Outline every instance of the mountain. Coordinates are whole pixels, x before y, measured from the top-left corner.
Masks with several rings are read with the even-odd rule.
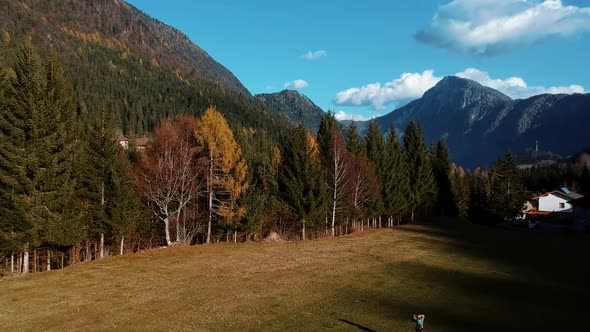
[[[274,110],[281,114],[285,115],[292,123],[297,123],[302,122],[307,129],[314,133],[317,133],[321,120],[326,114],[322,109],[315,104],[307,97],[294,90],[284,90],[280,92],[269,94],[259,94],[255,96],[263,101],[269,108]]]
[[[161,119],[184,113],[198,115],[211,105],[215,105],[227,118],[232,127],[250,127],[263,130],[274,135],[286,131],[289,125],[287,120],[266,107],[259,99],[253,97],[233,74],[187,38],[182,32],[152,18],[122,0],[0,0],[0,72],[13,64],[16,46],[25,38],[31,38],[44,57],[55,51],[63,61],[66,73],[74,88],[79,115],[87,127],[100,114],[107,112],[113,113],[118,120],[116,125],[126,133],[134,132],[139,135],[154,128]]]
[[[471,80],[450,76],[443,79],[420,98],[376,120],[385,132],[393,125],[402,133],[410,120],[418,120],[422,125],[427,142],[432,142],[445,137],[454,162],[465,167],[488,166],[508,151],[518,151],[535,147],[537,140],[542,149],[555,154],[567,156],[583,149],[590,145],[590,131],[586,130],[590,122],[590,94],[556,95],[546,94],[535,96],[522,100],[514,100],[496,90],[481,85]]]

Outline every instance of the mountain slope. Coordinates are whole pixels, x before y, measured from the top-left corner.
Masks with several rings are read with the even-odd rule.
[[[308,130],[314,133],[317,133],[321,120],[326,114],[322,109],[315,104],[307,97],[294,90],[284,90],[280,92],[269,94],[259,94],[255,96],[263,101],[269,108],[274,110],[281,114],[285,115],[292,123],[302,122]]]
[[[392,124],[402,132],[410,120],[417,120],[421,122],[427,142],[433,142],[442,137],[446,138],[454,162],[467,167],[487,166],[509,150],[516,151],[534,147],[537,139],[542,149],[561,155],[570,155],[590,145],[590,132],[586,129],[590,119],[590,94],[558,95],[541,95],[522,100],[513,100],[499,92],[470,80],[454,77],[446,77],[420,98],[399,109],[376,119],[382,129],[387,130]]]
[[[51,35],[58,33],[55,29],[81,37],[94,35],[103,39],[109,39],[120,43],[132,51],[142,55],[149,59],[155,58],[161,66],[174,70],[178,70],[185,76],[191,76],[215,81],[228,88],[247,94],[247,90],[232,73],[212,58],[202,49],[190,41],[184,33],[148,16],[134,7],[120,0],[62,0],[58,1],[42,0],[1,0],[0,5],[4,13],[2,18],[8,30],[14,30],[19,27],[35,34],[41,32],[47,33],[46,38],[51,39]],[[26,21],[32,21],[28,30]]]
[[[44,56],[56,51],[64,63],[66,74],[73,84],[79,116],[86,126],[102,113],[113,113],[118,120],[116,125],[126,133],[134,132],[139,135],[154,128],[161,119],[183,113],[198,115],[211,105],[215,105],[226,117],[234,129],[241,126],[258,129],[276,136],[284,134],[289,126],[288,121],[268,108],[259,100],[253,97],[233,75],[192,42],[181,32],[149,17],[121,0],[65,0],[61,1],[41,0],[0,0],[0,60],[0,70],[13,65],[16,46],[29,35]]]

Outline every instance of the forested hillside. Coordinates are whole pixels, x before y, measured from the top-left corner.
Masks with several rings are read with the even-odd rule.
[[[233,128],[243,127],[264,130],[274,136],[286,133],[287,121],[281,116],[267,109],[263,103],[250,95],[233,74],[214,60],[179,31],[149,17],[133,7],[120,0],[74,1],[25,0],[21,1],[0,0],[0,33],[2,37],[3,68],[10,66],[15,46],[28,36],[32,37],[42,56],[46,57],[52,52],[58,53],[63,61],[66,75],[71,82],[75,93],[76,110],[87,129],[101,113],[107,112],[115,115],[115,125],[128,134],[141,135],[154,129],[159,120],[182,113],[201,114],[209,105],[216,104],[218,110],[226,115]]]

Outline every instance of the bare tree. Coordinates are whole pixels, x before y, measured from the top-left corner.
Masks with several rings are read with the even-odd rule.
[[[335,235],[335,223],[337,210],[345,200],[346,190],[351,168],[350,165],[350,155],[343,139],[338,132],[334,132],[331,137],[329,149],[329,161],[330,165],[329,174],[330,186],[332,197],[331,228],[331,234],[333,238]]]
[[[188,116],[178,117],[176,124],[166,121],[156,128],[153,139],[146,151],[141,157],[135,170],[136,185],[144,198],[155,205],[154,213],[164,222],[165,233],[167,245],[171,245],[170,225],[172,221],[176,226],[176,242],[181,241],[181,235],[179,217],[188,204],[198,196],[202,183],[202,175],[196,155],[200,149],[190,139],[191,135],[185,134],[192,131],[188,129],[195,123]]]

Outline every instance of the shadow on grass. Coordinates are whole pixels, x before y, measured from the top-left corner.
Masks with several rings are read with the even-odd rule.
[[[413,313],[426,313],[425,331],[588,331],[580,317],[586,317],[588,310],[585,300],[590,297],[590,290],[587,286],[588,267],[586,263],[590,260],[590,244],[587,239],[554,234],[516,232],[471,224],[461,224],[445,221],[400,227],[393,230],[412,234],[409,238],[421,247],[439,248],[453,255],[421,259],[414,261],[384,263],[383,271],[377,271],[371,276],[361,276],[368,279],[351,288],[343,301],[350,307],[358,306],[351,311],[351,320],[355,313],[373,313],[384,321],[398,322],[409,321]],[[380,287],[363,286],[363,282],[380,283]],[[377,330],[387,330],[387,325],[373,326]],[[466,269],[460,264],[471,264]],[[409,322],[408,332],[412,326]]]
[[[370,332],[376,332],[376,330],[374,330],[356,323],[350,321],[345,319],[339,319],[339,321],[340,321],[347,324],[355,327],[359,329],[360,330]]]
[[[440,331],[559,331],[566,325],[568,331],[586,331],[571,317],[584,317],[586,310],[570,301],[577,295],[565,289],[549,289],[540,284],[533,284],[484,275],[453,271],[413,262],[387,265],[381,273],[383,279],[376,281],[382,283],[381,289],[359,287],[350,291],[342,301],[350,307],[358,306],[353,311],[374,313],[384,321],[399,322],[408,321],[408,328],[411,328],[410,317],[416,313],[426,313],[425,330]],[[376,330],[388,330],[386,326],[375,326]],[[388,280],[387,276],[391,276],[392,281]]]

